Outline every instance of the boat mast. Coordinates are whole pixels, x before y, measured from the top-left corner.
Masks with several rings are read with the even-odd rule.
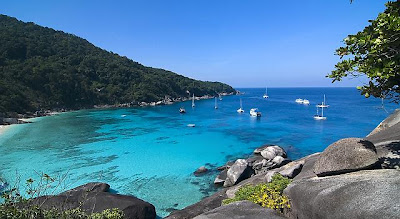
[[[324,95],[324,100],[323,105],[326,105],[325,94]]]
[[[322,112],[321,116],[323,117],[324,108],[322,106]]]
[[[240,99],[240,107],[242,110],[242,99]]]
[[[194,107],[195,106],[194,101],[194,94],[193,92],[192,103],[192,107]]]

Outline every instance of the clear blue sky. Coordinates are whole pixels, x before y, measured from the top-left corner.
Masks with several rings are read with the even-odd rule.
[[[342,40],[348,35],[360,31],[385,8],[383,0],[355,0],[353,4],[346,0],[254,0],[250,1],[224,0],[127,0],[121,1],[113,0],[50,0],[32,1],[24,0],[1,0],[0,13],[77,35],[104,49],[126,56],[145,65],[167,69],[195,79],[225,82],[235,87],[253,87],[322,86],[355,86],[362,83],[361,79],[355,79],[332,85],[330,79],[325,78],[339,59],[334,54],[335,49],[342,45]]]

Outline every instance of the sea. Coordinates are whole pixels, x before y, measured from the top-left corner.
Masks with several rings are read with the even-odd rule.
[[[218,172],[215,168],[235,159],[248,157],[254,149],[266,144],[275,144],[285,148],[290,159],[294,160],[313,153],[322,151],[330,144],[342,138],[353,137],[364,137],[395,109],[398,105],[380,99],[363,97],[356,88],[268,88],[269,99],[262,98],[265,88],[238,88],[242,95],[223,96],[221,100],[217,99],[218,109],[215,109],[215,99],[195,101],[195,107],[191,108],[191,101],[177,103],[170,105],[151,107],[83,110],[34,119],[32,123],[27,124],[13,125],[0,135],[0,179],[18,187],[23,193],[27,191],[26,180],[32,177],[35,185],[46,185],[47,181],[40,179],[43,174],[47,174],[56,181],[45,191],[54,194],[90,182],[106,182],[111,186],[112,192],[133,195],[155,205],[158,217],[165,217],[173,211],[195,203],[216,192],[219,188],[213,185],[213,181]],[[323,111],[326,120],[317,121],[312,118],[316,113],[316,105],[322,102],[324,93],[329,107]],[[203,176],[196,176],[192,173],[201,166],[205,166],[211,170]],[[257,108],[263,115],[258,118],[249,116],[250,108]],[[299,104],[294,101],[298,98],[309,99],[310,105]],[[245,111],[241,114],[236,111],[240,106],[240,99]],[[187,110],[185,114],[178,113],[181,106]],[[187,126],[195,123],[195,127]]]

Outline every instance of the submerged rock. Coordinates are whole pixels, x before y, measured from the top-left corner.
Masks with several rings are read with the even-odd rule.
[[[373,143],[367,140],[362,139],[358,138],[346,138],[338,141],[332,144],[325,149],[320,155],[314,166],[314,172],[319,176],[324,176],[337,174],[355,171],[369,168],[374,166],[378,161],[376,149]]]
[[[198,168],[194,173],[195,176],[199,176],[206,173],[207,171],[208,173],[208,169],[204,166],[202,166]]]
[[[140,219],[152,219],[156,218],[156,214],[155,207],[151,204],[133,196],[122,195],[109,193],[110,185],[103,183],[89,183],[56,195],[42,196],[34,199],[27,204],[39,205],[41,209],[51,209],[64,210],[80,208],[87,213],[100,212],[107,209],[118,208],[124,212],[125,218]]]
[[[242,219],[246,218],[257,219],[280,219],[285,218],[278,214],[275,210],[264,208],[256,204],[249,201],[241,201],[237,202],[222,206],[197,216],[193,218],[196,219]]]
[[[224,189],[220,191],[209,197],[205,198],[198,202],[181,210],[175,211],[165,218],[166,219],[185,219],[194,218],[194,217],[211,210],[217,208],[221,206],[223,200],[227,198],[226,193],[226,189]]]

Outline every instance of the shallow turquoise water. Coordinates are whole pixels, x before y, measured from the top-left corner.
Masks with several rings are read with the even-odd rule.
[[[0,137],[0,176],[13,183],[17,177],[23,182],[30,177],[36,178],[36,172],[42,172],[59,177],[66,176],[60,189],[68,189],[87,182],[100,181],[109,183],[113,189],[122,194],[132,194],[155,205],[159,216],[167,216],[172,209],[179,209],[196,202],[217,190],[212,184],[216,171],[202,177],[195,177],[192,172],[202,165],[213,167],[224,164],[228,160],[249,155],[256,147],[266,144],[277,144],[283,146],[288,152],[290,158],[295,159],[316,152],[321,151],[331,143],[343,137],[364,137],[388,114],[380,108],[382,102],[377,99],[364,99],[354,88],[273,88],[268,90],[271,97],[267,100],[261,98],[265,89],[240,89],[245,95],[224,97],[222,101],[218,101],[219,109],[214,110],[214,100],[196,101],[196,108],[192,109],[189,102],[149,108],[135,108],[104,110],[85,110],[36,119],[34,123],[13,126]],[[329,118],[325,121],[314,121],[312,117],[316,111],[315,104],[322,102],[323,94],[327,94],[327,101],[330,106],[324,114]],[[258,107],[264,115],[259,119],[249,117],[248,110],[253,107]],[[308,106],[298,105],[293,101],[297,98],[307,98],[312,103]],[[236,111],[241,97],[245,113],[239,115]],[[187,113],[183,115],[178,113],[179,106],[185,106]],[[397,106],[386,103],[387,110],[391,112]],[[190,123],[196,123],[195,129],[186,126]]]

